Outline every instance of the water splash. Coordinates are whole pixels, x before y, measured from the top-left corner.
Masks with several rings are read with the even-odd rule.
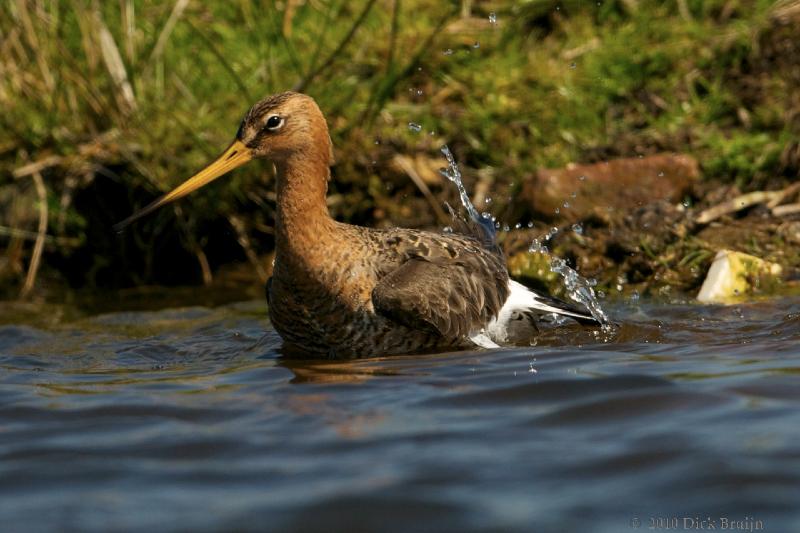
[[[496,234],[494,218],[488,213],[481,215],[477,212],[468,195],[462,181],[462,176],[454,157],[452,153],[447,145],[443,145],[440,150],[445,157],[448,163],[448,167],[440,170],[440,174],[456,185],[460,198],[462,204],[466,209],[471,220],[480,225],[490,238],[494,238]]]
[[[553,227],[540,239],[534,239],[529,248],[529,253],[542,253],[550,256],[550,270],[562,276],[564,286],[570,299],[582,305],[588,309],[593,318],[601,324],[601,330],[606,336],[614,332],[614,327],[601,307],[592,287],[597,282],[583,277],[567,265],[566,261],[551,254],[546,244],[561,231],[557,227]],[[439,170],[441,174],[456,185],[462,204],[467,211],[470,218],[481,226],[492,239],[496,236],[495,219],[490,213],[479,214],[470,200],[462,181],[462,176],[454,157],[447,145],[442,145],[441,151],[448,163],[448,167]]]
[[[534,239],[529,247],[528,252],[542,254],[550,256],[550,270],[562,277],[564,286],[570,299],[586,308],[595,320],[600,323],[602,332],[607,335],[613,332],[613,327],[606,314],[601,307],[593,288],[597,280],[586,279],[568,265],[565,260],[551,254],[547,245],[560,231],[558,227],[553,227],[540,239]]]
[[[582,305],[589,311],[593,318],[600,323],[602,332],[607,335],[613,333],[614,328],[605,312],[600,305],[590,282],[579,274],[567,264],[565,260],[555,256],[551,256],[550,261],[550,267],[551,271],[562,276],[564,285],[571,300]]]
[[[546,243],[548,243],[559,231],[559,227],[553,227],[540,239],[534,239],[529,247],[528,252],[531,253],[540,253],[549,255],[550,253],[549,249]]]

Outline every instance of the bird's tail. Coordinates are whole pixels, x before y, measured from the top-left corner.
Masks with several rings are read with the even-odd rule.
[[[577,306],[546,295],[542,295],[515,281],[509,280],[509,296],[496,317],[486,328],[486,333],[493,341],[500,343],[517,342],[521,340],[528,340],[539,332],[535,322],[537,317],[544,314],[555,314],[571,318],[583,324],[599,325],[598,321],[587,311],[582,309]]]

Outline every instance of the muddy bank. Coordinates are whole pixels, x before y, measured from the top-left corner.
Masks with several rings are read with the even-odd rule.
[[[60,32],[54,4],[1,7],[0,30],[14,44],[0,60],[0,104],[0,214],[0,297],[14,299],[27,283],[30,298],[59,299],[72,289],[109,291],[141,286],[208,286],[258,291],[269,273],[275,198],[271,166],[257,163],[116,235],[111,226],[195,172],[227,146],[244,112],[257,97],[299,84],[325,109],[337,153],[328,205],[337,220],[374,227],[399,226],[438,229],[448,224],[444,201],[457,206],[458,194],[438,174],[442,144],[453,149],[475,203],[512,229],[502,237],[515,266],[532,239],[560,227],[548,246],[611,292],[618,286],[643,293],[694,293],[717,249],[724,246],[780,263],[790,280],[797,265],[797,221],[787,197],[773,210],[771,194],[797,181],[800,168],[800,54],[800,10],[795,1],[743,6],[733,2],[689,3],[681,13],[668,3],[645,0],[638,2],[566,3],[544,2],[532,7],[513,2],[465,4],[458,13],[412,1],[393,13],[377,9],[364,16],[342,9],[320,51],[354,38],[329,65],[324,54],[313,60],[326,67],[312,80],[287,50],[309,36],[318,42],[320,5],[306,4],[307,18],[287,19],[295,37],[263,31],[256,17],[244,26],[234,10],[199,4],[179,17],[170,43],[160,42],[162,20],[169,18],[169,5],[141,14],[121,31],[112,21],[124,20],[115,3],[67,13],[67,22],[86,19],[80,33]],[[747,207],[705,221],[699,214],[745,194],[766,192],[764,198],[746,197]],[[132,91],[123,91],[99,51],[115,44],[124,52],[113,73],[129,75]],[[135,58],[159,40],[158,66]],[[277,76],[265,76],[263,50],[273,50]],[[576,190],[582,166],[597,164],[592,177]],[[198,48],[213,43],[216,53],[198,53]],[[96,42],[96,36],[110,32],[113,41]],[[237,57],[233,68],[218,57]],[[395,39],[382,39],[394,27]]]
[[[590,165],[573,165],[564,169],[540,171],[525,183],[515,209],[536,219],[546,219],[552,226],[543,229],[540,223],[533,228],[508,232],[504,242],[513,274],[547,286],[558,293],[559,285],[547,268],[548,258],[527,252],[532,240],[553,235],[543,243],[555,254],[568,259],[584,276],[597,279],[599,288],[607,293],[693,296],[702,284],[712,260],[719,250],[737,250],[782,266],[783,285],[769,287],[769,291],[792,288],[797,280],[800,259],[800,186],[787,181],[778,189],[745,193],[733,185],[701,180],[697,161],[689,155],[665,154],[640,158],[616,160]]]

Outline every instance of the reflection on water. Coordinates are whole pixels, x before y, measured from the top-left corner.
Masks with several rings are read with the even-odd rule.
[[[612,309],[621,326],[612,342],[598,342],[592,332],[576,326],[545,329],[536,347],[338,362],[282,360],[279,339],[262,316],[262,302],[156,311],[119,312],[83,317],[65,308],[14,311],[19,323],[0,327],[0,521],[8,531],[41,530],[346,530],[447,531],[481,530],[629,532],[635,518],[646,528],[651,517],[760,519],[767,531],[800,531],[800,301],[781,301],[724,308],[652,303]]]

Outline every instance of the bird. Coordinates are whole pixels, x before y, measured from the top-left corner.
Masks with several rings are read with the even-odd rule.
[[[509,278],[504,254],[485,225],[475,220],[459,225],[459,230],[441,233],[402,228],[377,229],[337,222],[328,211],[326,198],[334,157],[333,146],[325,117],[313,97],[298,92],[284,92],[261,99],[247,111],[231,144],[217,159],[183,183],[116,225],[117,231],[166,204],[183,197],[253,159],[266,158],[274,164],[276,173],[275,251],[273,272],[265,290],[270,321],[283,340],[283,352],[292,356],[344,359],[497,347],[529,339],[536,334],[536,318],[543,314],[563,315],[584,322],[595,322],[591,314],[577,307],[539,293]]]

